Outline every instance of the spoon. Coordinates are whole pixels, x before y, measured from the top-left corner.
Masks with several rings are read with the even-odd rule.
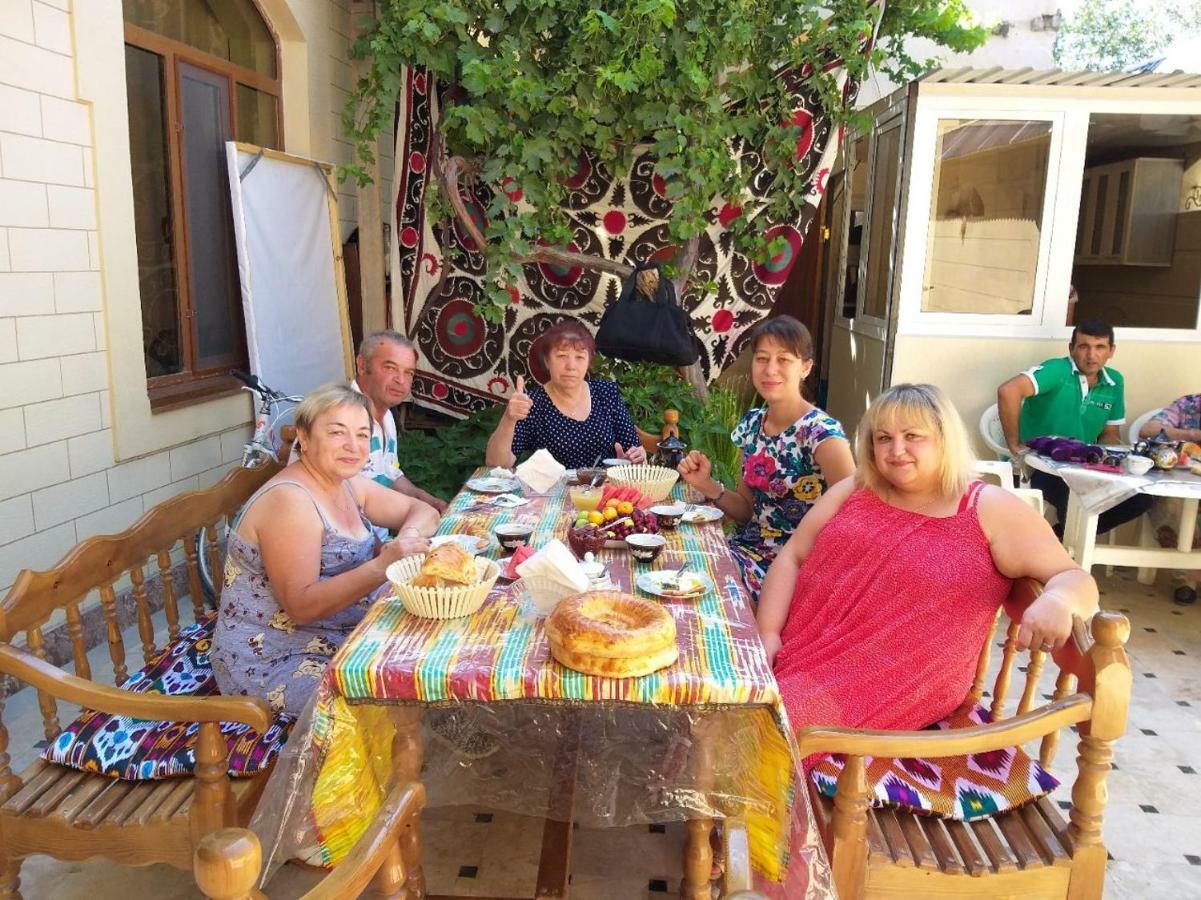
[[[661,583],[664,588],[669,588],[675,591],[681,590],[681,581],[682,575],[689,567],[689,563],[685,562],[674,572],[674,576],[668,578],[664,578]]]

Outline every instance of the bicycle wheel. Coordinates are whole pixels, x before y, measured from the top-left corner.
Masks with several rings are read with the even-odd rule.
[[[216,608],[218,595],[215,587],[214,576],[209,564],[208,541],[207,529],[201,528],[198,533],[197,542],[198,567],[201,590],[204,600],[204,605],[210,608]]]

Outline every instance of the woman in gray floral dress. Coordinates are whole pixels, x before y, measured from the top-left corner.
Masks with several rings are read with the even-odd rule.
[[[371,430],[366,398],[346,386],[330,386],[311,392],[297,408],[295,418],[300,458],[266,483],[246,504],[230,532],[221,602],[210,656],[218,686],[222,694],[258,696],[267,700],[276,713],[299,714],[322,675],[327,663],[385,585],[387,564],[404,556],[425,550],[439,516],[432,507],[358,476],[367,457]],[[374,523],[398,529],[401,536],[380,547],[370,525]]]
[[[678,467],[683,479],[739,525],[728,543],[753,599],[757,599],[767,569],[809,509],[829,486],[854,473],[854,462],[845,433],[837,421],[803,398],[802,386],[813,365],[813,341],[806,327],[795,318],[785,315],[766,320],[755,328],[752,338],[752,382],[767,405],[748,411],[730,436],[743,453],[742,483],[729,489],[712,478],[710,461],[700,452],[692,451]]]

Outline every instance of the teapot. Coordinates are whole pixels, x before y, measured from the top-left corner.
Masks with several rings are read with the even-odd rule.
[[[672,469],[676,469],[687,453],[687,446],[677,435],[671,434],[657,444],[657,452],[656,456],[658,464]]]
[[[1179,459],[1180,443],[1169,438],[1162,428],[1155,437],[1141,441],[1135,445],[1135,453],[1151,458],[1157,468],[1169,470],[1175,467]]]

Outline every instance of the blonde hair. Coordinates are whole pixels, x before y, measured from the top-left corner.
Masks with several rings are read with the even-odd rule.
[[[330,383],[310,391],[296,408],[294,414],[294,424],[297,430],[309,433],[318,418],[330,410],[343,406],[357,406],[367,411],[370,422],[371,411],[368,398],[348,385],[341,383]],[[299,444],[297,452],[302,452]]]
[[[888,389],[873,401],[860,423],[856,435],[856,453],[859,461],[856,477],[861,484],[881,496],[890,486],[876,466],[873,443],[874,433],[879,429],[901,422],[930,430],[939,440],[939,485],[942,493],[949,498],[962,495],[972,478],[972,465],[975,459],[962,418],[943,392],[932,384],[898,384]]]

